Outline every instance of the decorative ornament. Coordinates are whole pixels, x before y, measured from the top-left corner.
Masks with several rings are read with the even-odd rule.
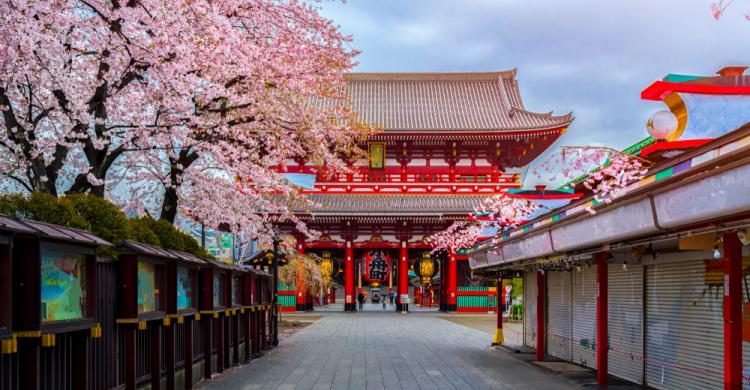
[[[332,278],[340,272],[340,266],[339,262],[335,259],[331,257],[331,251],[323,251],[322,254],[321,266],[322,274]]]
[[[660,110],[653,114],[647,121],[647,130],[650,136],[659,141],[663,141],[670,140],[671,137],[678,128],[678,121],[676,116],[670,111],[664,110]]]
[[[437,262],[430,256],[430,252],[426,251],[422,253],[422,257],[414,263],[414,271],[422,280],[423,284],[430,283],[433,276],[437,274],[439,268]]]

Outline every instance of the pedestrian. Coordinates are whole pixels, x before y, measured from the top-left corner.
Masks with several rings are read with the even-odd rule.
[[[362,311],[365,298],[364,294],[361,292],[360,292],[357,297],[358,305],[358,310]]]
[[[389,296],[390,306],[392,306],[394,305],[395,293],[396,292],[393,291],[389,292]]]
[[[386,310],[387,306],[387,302],[385,298],[386,297],[383,297],[382,302],[383,311],[384,310]]]

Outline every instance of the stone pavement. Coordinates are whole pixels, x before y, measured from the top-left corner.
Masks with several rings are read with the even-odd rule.
[[[438,315],[429,313],[413,313],[405,316],[391,313],[350,313],[328,314],[285,340],[273,351],[247,365],[228,372],[198,386],[205,389],[556,389],[578,389],[582,388],[550,372],[514,358],[507,352],[489,348],[490,337],[484,332],[441,319]]]

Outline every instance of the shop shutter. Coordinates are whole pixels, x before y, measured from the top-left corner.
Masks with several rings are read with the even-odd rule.
[[[722,314],[723,280],[720,263],[712,260],[664,264],[648,265],[646,274],[646,385],[660,389],[723,389],[723,325]]]
[[[524,331],[524,345],[534,348],[536,347],[536,328],[537,296],[538,289],[537,284],[537,278],[536,271],[524,272],[524,280],[523,284],[524,292],[524,323],[523,327]]]
[[[644,270],[642,266],[636,265],[630,265],[628,270],[624,270],[621,264],[610,264],[608,270],[608,325],[609,339],[608,368],[611,375],[639,384],[643,384],[643,274]]]
[[[596,309],[597,298],[596,289],[596,272],[597,266],[582,266],[580,271],[571,271],[572,281],[572,362],[595,369],[596,367],[596,338],[597,334]]]
[[[571,361],[571,272],[561,271],[551,271],[547,273],[547,328],[546,332],[547,340],[546,346],[548,354],[567,361]]]

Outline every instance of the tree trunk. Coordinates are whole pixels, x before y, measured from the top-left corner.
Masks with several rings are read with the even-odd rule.
[[[173,187],[166,188],[164,198],[162,204],[160,218],[169,222],[172,224],[174,224],[177,212],[178,201],[177,188]]]

